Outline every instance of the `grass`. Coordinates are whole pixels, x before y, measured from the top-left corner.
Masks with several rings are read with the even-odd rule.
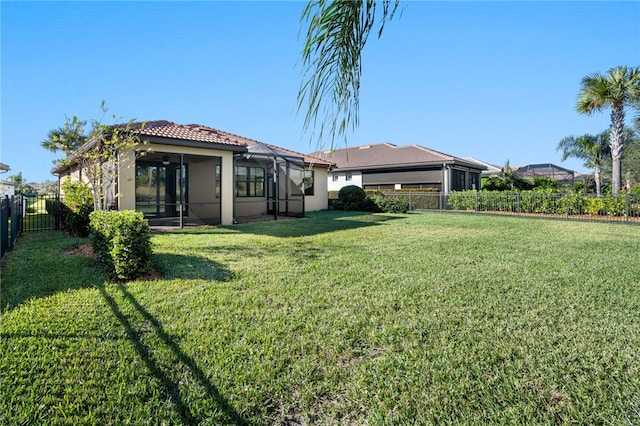
[[[2,311],[0,330],[0,424],[349,424],[532,423],[633,424],[640,422],[640,299],[640,227],[457,214],[379,215],[321,212],[302,220],[192,229],[153,234],[154,263],[165,275],[161,280],[112,284],[90,258],[64,255],[63,250],[85,243],[56,232],[24,234],[2,264]]]

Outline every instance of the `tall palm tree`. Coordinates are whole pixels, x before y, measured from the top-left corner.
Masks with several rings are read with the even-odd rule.
[[[621,162],[624,146],[624,131],[625,107],[637,105],[640,98],[640,67],[633,67],[619,66],[609,70],[607,75],[596,73],[587,76],[582,79],[576,110],[580,113],[589,114],[611,107],[610,145],[612,160],[612,191],[615,196],[621,188]]]
[[[311,137],[321,141],[326,128],[328,129],[332,148],[336,136],[343,136],[348,128],[358,127],[359,94],[361,70],[361,54],[370,32],[376,25],[376,7],[382,7],[379,23],[378,36],[382,33],[385,22],[391,20],[397,8],[399,0],[383,0],[379,2],[375,0],[310,0],[302,13],[302,21],[309,24],[302,53],[304,76],[298,95],[298,110],[306,107],[304,126],[306,130],[319,125],[319,132]]]
[[[556,151],[562,150],[562,162],[571,157],[585,160],[585,167],[593,168],[596,187],[596,195],[601,196],[601,179],[602,167],[604,159],[610,155],[609,136],[609,132],[605,131],[596,136],[588,134],[577,137],[571,136],[563,138],[558,144]]]

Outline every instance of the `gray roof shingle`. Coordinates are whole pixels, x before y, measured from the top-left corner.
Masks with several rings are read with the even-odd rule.
[[[390,167],[408,167],[429,164],[443,164],[466,163],[468,162],[453,156],[417,145],[399,146],[389,143],[380,143],[378,144],[367,145],[327,151],[316,152],[311,155],[334,162],[338,169],[346,170],[387,168]],[[476,166],[483,167],[473,163],[469,163]]]

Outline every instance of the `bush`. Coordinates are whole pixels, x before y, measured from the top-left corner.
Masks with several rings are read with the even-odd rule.
[[[93,195],[90,187],[87,183],[71,180],[68,177],[62,185],[64,193],[64,202],[61,206],[63,223],[69,233],[75,236],[82,237],[87,237],[90,231],[89,227],[90,221],[89,216],[93,209]]]
[[[61,203],[60,200],[47,198],[46,200],[45,198],[45,205],[46,211],[49,215],[53,216],[57,216],[61,213],[62,209]]]
[[[371,198],[377,207],[377,211],[378,210],[385,213],[407,213],[409,207],[407,200],[395,197],[389,197],[382,194],[372,196]]]
[[[144,218],[141,212],[127,211],[97,211],[90,214],[91,241],[97,260],[105,265],[111,274],[122,281],[137,278],[150,270],[152,249],[151,248],[149,224]]]
[[[365,191],[360,187],[353,185],[342,187],[338,194],[339,208],[350,211],[372,211],[372,207],[374,204],[367,196]]]

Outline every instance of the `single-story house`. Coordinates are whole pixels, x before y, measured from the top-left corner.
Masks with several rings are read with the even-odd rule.
[[[327,172],[331,162],[205,126],[196,124],[184,125],[161,120],[134,124],[129,128],[144,143],[129,151],[118,153],[117,176],[113,189],[109,189],[112,209],[141,211],[152,225],[230,224],[260,217],[296,216],[301,217],[308,211],[328,209]],[[62,183],[67,176],[82,179],[82,171],[71,162],[72,166],[59,166],[52,171]]]
[[[310,155],[334,163],[328,175],[328,187],[330,191],[339,190],[346,185],[354,185],[367,189],[428,189],[447,193],[453,190],[480,189],[482,171],[487,168],[477,162],[459,158],[417,145],[399,146],[389,143],[379,143],[370,145],[316,152]]]
[[[575,179],[575,171],[550,163],[544,163],[542,164],[532,164],[518,167],[515,172],[517,175],[534,179],[537,177],[544,177],[556,180],[560,182],[568,182],[573,183]]]

